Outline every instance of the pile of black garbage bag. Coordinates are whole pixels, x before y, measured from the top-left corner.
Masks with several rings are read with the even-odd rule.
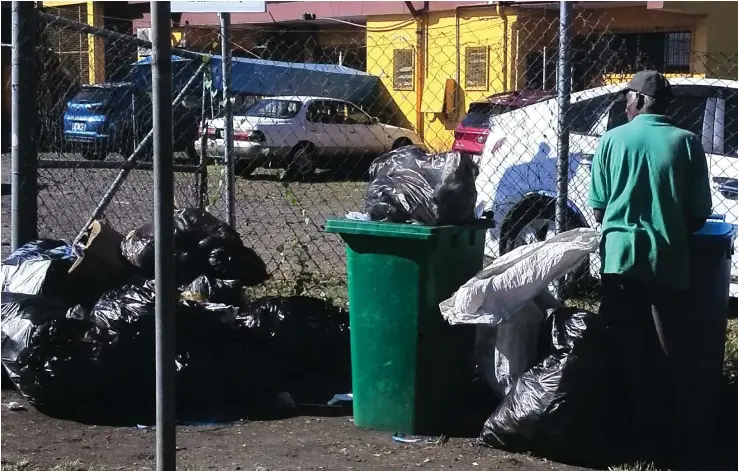
[[[376,159],[369,168],[370,182],[365,195],[365,209],[372,220],[404,223],[413,221],[430,225],[448,225],[469,223],[475,219],[475,208],[477,196],[475,182],[479,169],[470,156],[456,152],[436,154],[428,154],[417,146],[406,146],[394,150]]]
[[[305,297],[269,297],[248,301],[244,288],[267,280],[266,265],[254,251],[244,246],[235,230],[202,209],[185,209],[176,213],[175,244],[177,248],[178,301],[174,315],[176,332],[176,408],[180,421],[223,421],[258,414],[282,413],[280,397],[289,392],[295,403],[324,403],[336,393],[351,390],[348,313],[320,299]],[[2,265],[2,366],[15,386],[39,410],[50,415],[87,422],[152,423],[155,415],[155,292],[153,278],[153,239],[148,225],[131,233],[121,245],[120,256],[131,262],[124,277],[108,281],[105,289],[93,293],[102,283],[86,288],[68,271],[76,257],[70,246],[62,241],[42,240],[28,244],[11,255]]]
[[[517,379],[512,390],[507,394],[485,423],[480,439],[483,444],[523,454],[528,452],[557,461],[584,466],[598,467],[622,460],[625,448],[632,433],[623,429],[623,408],[627,401],[616,393],[618,378],[614,377],[611,358],[606,347],[605,326],[598,315],[575,308],[550,309],[539,343],[539,361]]]

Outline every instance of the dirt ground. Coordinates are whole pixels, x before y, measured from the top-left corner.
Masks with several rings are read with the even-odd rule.
[[[293,281],[297,275],[307,273],[316,280],[345,276],[344,246],[339,237],[322,231],[326,219],[344,217],[348,211],[363,210],[363,197],[367,183],[356,178],[346,181],[337,181],[328,174],[321,174],[311,181],[286,184],[280,181],[276,170],[260,170],[250,178],[236,178],[236,228],[245,243],[258,252],[275,278]],[[39,157],[45,160],[66,161],[70,168],[60,169],[38,169],[38,232],[41,237],[69,240],[74,238],[118,174],[118,170],[74,169],[74,161],[82,158],[73,154],[44,153]],[[123,235],[153,220],[153,173],[146,170],[133,170],[128,176],[106,211],[103,219]],[[221,167],[209,165],[209,210],[222,219],[226,219],[224,182]],[[174,180],[175,208],[197,206],[197,180],[195,175],[176,172]],[[9,254],[11,196],[2,196],[2,256]],[[2,154],[2,183],[11,183],[11,162],[9,154]],[[121,156],[113,155],[107,160],[121,160]]]
[[[179,427],[177,433],[178,457],[184,470],[242,470],[246,471],[307,470],[397,470],[405,469],[454,470],[492,469],[497,470],[576,470],[584,468],[569,467],[527,456],[510,454],[474,445],[470,439],[452,439],[444,445],[404,445],[393,442],[391,434],[361,430],[355,427],[349,417],[298,417],[270,422],[242,422],[221,426],[199,426]],[[51,469],[64,463],[78,461],[76,469],[88,469],[93,466],[108,470],[153,469],[155,453],[155,428],[124,428],[93,426],[58,420],[42,415],[29,405],[15,391],[2,391],[2,469]],[[23,411],[9,411],[6,405],[14,400],[28,407]]]

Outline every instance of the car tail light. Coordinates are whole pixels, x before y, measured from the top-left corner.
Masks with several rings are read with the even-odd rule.
[[[205,129],[205,133],[204,133],[206,137],[212,138],[216,137],[216,128],[212,127],[208,127]],[[203,129],[199,127],[198,132],[198,134],[201,138],[203,135]]]
[[[234,131],[234,141],[262,142],[265,141],[265,137],[262,132],[258,131]]]

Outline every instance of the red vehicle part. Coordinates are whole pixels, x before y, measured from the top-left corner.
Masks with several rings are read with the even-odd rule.
[[[483,100],[471,104],[468,112],[455,129],[452,150],[481,156],[490,130],[490,122],[492,117],[530,105],[552,97],[548,92],[529,90],[508,92],[493,95]]]

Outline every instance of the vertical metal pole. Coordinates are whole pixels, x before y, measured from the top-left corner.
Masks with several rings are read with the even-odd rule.
[[[569,116],[571,88],[570,47],[570,28],[571,2],[560,0],[560,18],[557,95],[558,105],[557,189],[556,214],[556,233],[562,232],[566,226],[568,189],[569,154]]]
[[[571,16],[572,6],[570,2],[564,0],[560,0],[560,14],[559,45],[557,83],[558,121],[557,178],[557,189],[555,214],[556,218],[555,225],[557,234],[563,232],[567,226],[568,200],[569,147],[569,115],[571,92],[571,69],[570,65],[571,51]],[[557,285],[557,292],[559,299],[563,299],[563,284],[560,279]]]
[[[36,131],[38,122],[36,100],[36,57],[37,23],[34,2],[12,1],[12,83],[11,154],[12,161],[11,200],[11,223],[12,227],[11,246],[14,250],[37,237],[37,146]]]
[[[200,160],[200,168],[198,172],[198,199],[199,207],[204,209],[207,204],[208,194],[208,174],[207,165],[208,161],[207,144],[207,129],[206,118],[207,90],[205,86],[205,71],[203,71],[203,79],[201,103],[201,120],[200,125],[201,129],[200,142],[201,147]]]
[[[542,89],[547,91],[547,47],[545,46],[543,47],[542,56],[542,79],[543,85]]]
[[[226,211],[229,225],[235,228],[235,165],[233,157],[233,105],[231,99],[231,61],[232,57],[230,43],[230,13],[220,12],[221,32],[222,70],[222,91],[225,109],[225,127],[224,158],[226,165]]]
[[[150,1],[152,27],[152,69],[154,157],[155,275],[156,300],[155,311],[156,359],[156,445],[157,471],[174,471],[176,467],[175,390],[175,342],[174,317],[176,305],[174,271],[174,232],[173,135],[171,41],[171,26],[170,3],[162,1]]]

